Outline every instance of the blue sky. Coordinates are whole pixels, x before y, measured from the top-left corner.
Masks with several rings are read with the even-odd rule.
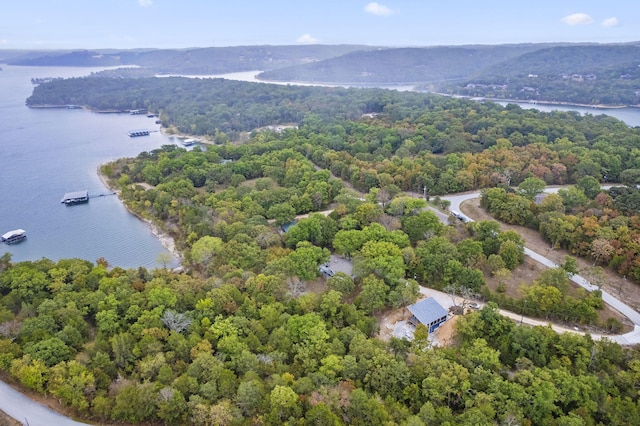
[[[490,0],[381,0],[377,2],[349,0],[102,0],[3,0],[0,9],[0,49],[40,49],[141,48],[145,47],[174,48],[271,44],[276,45],[311,44],[359,44],[389,46],[417,46],[535,42],[596,42],[603,43],[640,41],[640,3],[636,0]]]

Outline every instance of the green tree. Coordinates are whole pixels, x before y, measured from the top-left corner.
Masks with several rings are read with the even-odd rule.
[[[436,215],[430,211],[424,211],[415,215],[402,217],[401,221],[402,225],[402,229],[409,237],[410,241],[414,244],[420,240],[426,240],[433,236],[441,234],[444,226]]]
[[[40,392],[44,392],[46,384],[48,380],[50,372],[46,364],[41,359],[33,359],[28,355],[22,356],[24,357],[12,360],[10,372],[15,377],[25,386],[30,389]]]
[[[73,349],[66,345],[62,340],[57,337],[53,337],[36,343],[29,344],[24,347],[24,353],[29,355],[34,359],[40,359],[49,367],[53,366],[63,361],[68,361],[74,353]]]
[[[359,276],[363,276],[373,274],[390,282],[396,282],[405,276],[405,266],[403,257],[400,248],[395,244],[383,241],[367,241],[364,245],[354,260],[354,273]]]
[[[85,366],[74,360],[66,362],[62,362],[56,365],[51,369],[49,380],[47,387],[51,394],[60,400],[64,404],[72,408],[81,412],[87,411],[89,407],[89,402],[87,398],[95,389],[95,380],[93,375]]]
[[[580,189],[572,185],[571,187],[559,189],[558,194],[562,199],[565,207],[568,212],[574,209],[587,203],[588,199],[584,192]]]
[[[353,280],[350,276],[343,272],[336,272],[333,276],[328,279],[327,284],[329,289],[338,291],[346,295],[348,295],[355,289],[355,285]]]
[[[393,308],[397,308],[415,303],[420,293],[419,288],[419,284],[414,280],[402,280],[389,292],[388,299],[389,303]]]
[[[157,416],[166,423],[171,424],[181,424],[185,422],[187,415],[187,403],[183,395],[179,390],[170,387],[166,387],[159,390],[156,404],[157,406]]]
[[[211,262],[213,258],[221,252],[223,242],[221,238],[209,236],[204,236],[196,241],[191,248],[191,259],[194,263],[206,266]]]
[[[270,403],[271,409],[270,414],[270,418],[274,421],[279,423],[290,418],[296,418],[300,416],[301,412],[301,408],[298,395],[289,386],[276,385],[270,394]]]
[[[534,177],[527,177],[518,187],[518,193],[523,196],[529,199],[529,200],[533,200],[536,196],[544,192],[546,185],[544,180]]]
[[[501,244],[499,249],[498,254],[502,258],[504,262],[506,267],[510,270],[514,270],[518,265],[524,261],[524,248],[512,241],[508,240]]]
[[[455,245],[445,238],[439,236],[434,237],[417,247],[415,251],[416,256],[414,269],[418,279],[420,279],[430,285],[435,286],[441,285],[444,277],[444,270],[449,260],[455,260],[459,255]]]
[[[262,404],[265,396],[265,391],[262,382],[258,380],[249,380],[241,383],[238,387],[236,395],[236,403],[237,405],[245,416],[253,416]]]
[[[280,203],[282,204],[277,204],[270,207],[267,212],[267,217],[274,219],[277,226],[279,226],[292,221],[295,218],[296,212],[294,208],[291,204],[287,203]]]
[[[142,384],[130,383],[119,388],[115,396],[115,403],[111,412],[111,420],[131,422],[137,423],[152,419],[156,406],[155,402],[156,396],[151,383]]]
[[[318,268],[319,265],[330,260],[330,253],[328,249],[315,246],[308,242],[304,241],[298,244],[295,250],[288,255],[289,264],[288,268],[291,273],[303,280],[311,280],[317,277],[319,273]]]
[[[588,198],[593,200],[602,190],[600,182],[595,178],[591,176],[584,176],[578,180],[575,187],[581,189]]]
[[[369,312],[374,312],[383,307],[387,299],[387,294],[389,290],[389,286],[386,285],[383,280],[379,279],[372,275],[370,275],[362,279],[362,289],[356,300],[356,303],[365,310]]]

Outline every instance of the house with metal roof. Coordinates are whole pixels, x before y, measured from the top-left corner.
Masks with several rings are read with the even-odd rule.
[[[407,307],[412,315],[411,319],[408,321],[413,325],[421,324],[425,325],[430,333],[434,331],[443,323],[448,319],[448,311],[439,304],[433,297],[429,297]]]

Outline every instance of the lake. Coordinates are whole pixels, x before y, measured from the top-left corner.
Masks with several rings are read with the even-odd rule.
[[[0,254],[10,252],[13,261],[36,260],[44,257],[54,260],[66,258],[80,258],[93,261],[103,257],[113,266],[128,268],[146,267],[151,268],[162,266],[156,261],[160,253],[168,253],[146,223],[129,213],[116,196],[98,196],[109,192],[98,177],[97,170],[100,164],[119,158],[136,156],[140,152],[156,149],[165,144],[177,144],[177,140],[156,132],[144,137],[130,138],[127,132],[132,129],[158,130],[155,120],[142,115],[116,114],[98,114],[79,109],[33,109],[25,107],[25,100],[34,90],[30,78],[65,77],[88,75],[94,68],[20,67],[3,65],[0,75],[0,209],[0,234],[19,228],[26,229],[28,237],[24,242],[12,245],[0,244]],[[92,197],[88,203],[72,206],[59,203],[65,193],[86,189]],[[177,266],[178,260],[173,256],[169,266]]]
[[[615,108],[593,108],[580,106],[537,103],[521,102],[513,102],[495,101],[499,104],[504,106],[510,103],[518,104],[520,106],[525,109],[536,109],[543,112],[548,112],[556,110],[563,111],[576,111],[583,115],[588,114],[596,116],[602,114],[608,115],[616,118],[624,122],[628,125],[633,127],[640,126],[640,108],[635,107]]]

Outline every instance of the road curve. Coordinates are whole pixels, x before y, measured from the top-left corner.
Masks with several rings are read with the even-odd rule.
[[[602,290],[602,297],[603,301],[630,319],[634,325],[634,330],[628,333],[621,335],[592,335],[593,339],[607,338],[622,345],[634,345],[640,343],[640,313],[608,292]],[[460,206],[464,201],[480,197],[480,191],[476,191],[452,195],[441,196],[441,199],[450,201],[450,210],[460,212],[465,221],[473,221],[473,219],[461,213]],[[558,265],[549,259],[525,247],[525,254],[534,260],[548,267],[557,267]],[[572,275],[571,280],[588,291],[592,291],[598,289],[582,276],[578,275]],[[545,188],[545,192],[554,193],[558,192],[558,187]],[[611,184],[603,187],[604,188],[611,187]]]
[[[0,409],[10,416],[28,426],[85,426],[88,424],[75,421],[31,399],[14,389],[4,382],[0,381]]]

